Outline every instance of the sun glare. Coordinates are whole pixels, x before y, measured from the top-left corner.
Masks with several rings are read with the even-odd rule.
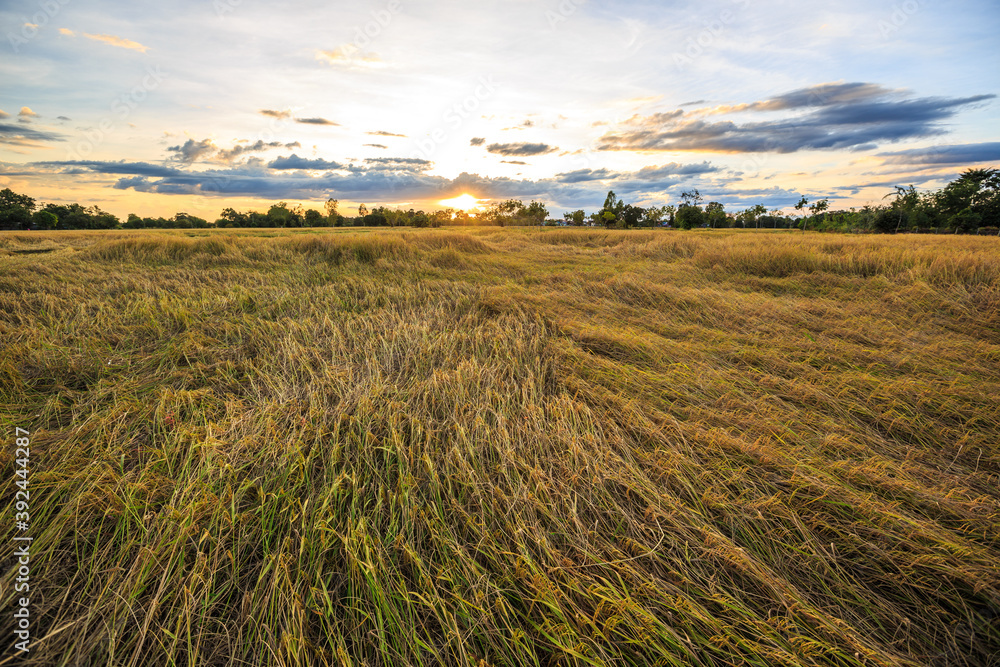
[[[453,198],[439,201],[441,202],[438,203],[449,208],[453,208],[464,211],[468,211],[479,207],[480,200],[473,196],[468,194],[463,194]]]

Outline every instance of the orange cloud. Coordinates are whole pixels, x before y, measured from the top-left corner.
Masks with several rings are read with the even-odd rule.
[[[116,36],[112,35],[106,35],[102,34],[98,35],[84,33],[85,37],[117,47],[135,50],[145,53],[150,48],[137,42]]]
[[[335,49],[324,51],[319,49],[316,53],[316,59],[335,66],[362,67],[379,67],[384,66],[384,62],[377,54],[370,52],[362,52],[359,48],[352,44],[348,44]]]

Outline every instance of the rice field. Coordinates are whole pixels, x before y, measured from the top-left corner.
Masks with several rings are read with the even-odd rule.
[[[997,238],[833,235],[801,233],[481,229],[456,230],[0,233],[0,488],[4,497],[0,665],[413,665],[1000,666],[1000,243]],[[31,431],[31,652],[12,651],[16,599],[14,434],[16,427]]]

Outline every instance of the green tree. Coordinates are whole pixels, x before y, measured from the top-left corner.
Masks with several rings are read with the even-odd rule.
[[[1000,226],[1000,169],[969,169],[957,179],[949,184],[935,196],[936,208],[949,226],[957,230],[970,223],[972,213],[979,214],[980,225],[993,227]]]
[[[58,217],[50,211],[42,210],[38,210],[32,215],[31,220],[32,224],[36,229],[43,230],[50,230],[55,229],[58,223]]]
[[[523,210],[523,217],[527,220],[529,224],[539,225],[543,223],[548,216],[548,210],[541,202],[533,201]]]
[[[320,227],[327,226],[326,222],[329,218],[324,217],[322,213],[315,209],[310,209],[304,212],[304,226],[309,227]]]
[[[718,202],[709,202],[705,208],[705,219],[711,228],[722,228],[726,226],[728,222],[723,203]]]
[[[271,206],[266,215],[270,227],[288,227],[293,226],[291,223],[293,219],[293,211],[289,209],[286,202],[282,201]]]
[[[0,192],[0,229],[29,229],[31,222],[31,217],[37,203],[32,197],[15,193],[10,188],[6,188]]]
[[[629,229],[638,226],[645,217],[646,212],[643,208],[629,204],[623,206],[618,218],[620,226]]]

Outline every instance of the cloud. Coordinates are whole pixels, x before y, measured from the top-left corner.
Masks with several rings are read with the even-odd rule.
[[[343,169],[343,165],[336,162],[332,162],[322,159],[306,159],[293,154],[286,157],[279,157],[267,164],[268,169],[283,171],[283,170],[332,170]]]
[[[386,65],[377,54],[372,52],[364,52],[352,43],[330,50],[316,50],[315,55],[316,59],[332,66],[355,68],[368,68],[381,67]]]
[[[137,42],[127,39],[112,35],[84,33],[84,36],[90,39],[102,42],[116,47],[139,51],[144,53],[150,48]]]
[[[879,153],[877,157],[883,157],[886,164],[903,165],[959,165],[983,162],[1000,162],[1000,142],[984,142],[984,143],[937,146],[913,149],[896,152],[887,152]]]
[[[30,118],[37,118],[39,115],[27,106],[22,106],[18,114],[19,117]]]
[[[519,156],[528,156],[543,155],[559,150],[543,143],[507,143],[503,144],[495,143],[487,146],[487,151],[492,153],[510,157]]]
[[[57,120],[66,121],[71,121],[71,118],[64,116],[61,115],[57,117]]]
[[[184,174],[184,172],[176,168],[143,162],[107,161],[44,161],[32,163],[32,165],[60,168],[64,170],[63,173],[83,173],[83,170],[106,174],[123,174],[164,178]]]
[[[60,34],[68,36],[75,36],[75,32],[71,30],[66,28],[60,28],[59,31]]]
[[[369,158],[364,161],[371,168],[398,171],[423,171],[431,168],[434,163],[428,160],[417,158],[400,158]]]
[[[25,148],[45,148],[43,142],[54,142],[65,141],[63,135],[51,132],[37,130],[19,125],[0,123],[0,144]]]
[[[481,199],[538,199],[553,205],[598,209],[610,187],[638,205],[658,205],[677,200],[681,191],[695,184],[706,197],[731,205],[759,203],[784,206],[795,204],[797,193],[776,188],[755,190],[735,190],[723,179],[706,179],[709,164],[681,165],[672,163],[643,172],[590,172],[591,178],[578,178],[565,174],[560,177],[532,180],[463,173],[454,178],[427,173],[433,162],[416,158],[371,158],[360,164],[347,165],[322,159],[307,159],[294,155],[280,157],[265,165],[256,162],[219,169],[192,171],[183,166],[163,166],[143,163],[95,162],[33,163],[52,167],[56,175],[89,172],[121,175],[114,185],[116,189],[151,193],[254,198],[265,200],[283,199],[320,200],[331,197],[389,204],[425,200],[439,200],[469,192]],[[668,175],[658,180],[651,178],[656,169]],[[607,177],[599,183],[591,183],[599,176]],[[575,174],[581,177],[586,169]]]
[[[611,179],[617,177],[616,173],[604,168],[598,170],[584,169],[564,173],[556,174],[555,179],[562,183],[583,183],[593,181]]]
[[[485,144],[485,138],[477,138],[479,137],[471,139],[470,144],[472,146],[480,146]]]
[[[408,135],[394,133],[385,131],[374,131],[365,133],[369,135],[391,137],[399,137],[404,138]]]
[[[0,119],[5,119],[10,117],[10,114],[0,109]]]
[[[282,111],[267,109],[261,109],[257,112],[263,115],[279,119],[286,119],[292,116],[292,111]]]
[[[265,151],[271,148],[286,147],[292,147],[288,144],[285,144],[279,141],[274,141],[265,143],[263,140],[258,140],[252,144],[237,145],[230,149],[220,149],[215,157],[224,161],[230,161],[244,154]]]
[[[648,181],[655,181],[674,176],[692,176],[718,172],[722,169],[713,165],[706,161],[705,162],[685,165],[674,162],[661,166],[651,166],[645,167],[634,173],[636,179]]]
[[[208,157],[214,154],[219,150],[210,139],[206,139],[199,141],[188,139],[184,144],[167,148],[167,151],[176,153],[173,159],[186,163],[191,163],[199,159]]]
[[[315,125],[332,126],[339,126],[339,123],[320,117],[314,117],[310,118],[295,118],[296,123]]]
[[[629,119],[624,126],[601,137],[598,148],[607,151],[627,150],[648,151],[710,151],[728,153],[764,152],[789,153],[805,150],[851,149],[871,150],[881,143],[941,134],[945,132],[940,123],[954,116],[963,108],[996,98],[992,94],[955,98],[931,97],[899,100],[900,93],[872,84],[823,84],[751,104],[715,108],[707,113],[737,113],[810,109],[805,114],[783,119],[737,123],[731,120],[712,122],[699,117],[704,113],[679,111]]]
[[[388,149],[388,147],[382,144],[371,143],[369,144],[365,144],[362,146],[368,147],[372,147],[382,149]]]
[[[731,105],[723,105],[706,111],[717,114],[750,111],[776,111],[844,105],[900,94],[900,91],[894,91],[872,83],[825,83],[793,91],[770,99],[749,104]]]
[[[522,165],[528,165],[528,163],[523,161],[511,160],[505,160],[501,162],[505,164]]]

